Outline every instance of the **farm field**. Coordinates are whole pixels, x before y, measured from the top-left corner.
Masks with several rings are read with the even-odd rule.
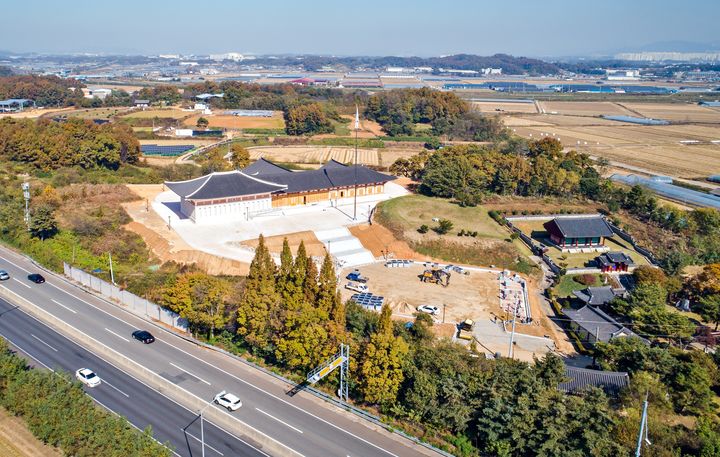
[[[128,111],[130,108],[118,107],[110,107],[106,108],[94,108],[58,111],[45,114],[45,117],[55,117],[59,116],[64,117],[74,117],[84,119],[109,119],[116,115],[120,115]]]
[[[173,108],[169,108],[167,109],[155,109],[139,110],[133,111],[123,116],[126,118],[147,119],[160,118],[165,118],[182,119],[193,114],[191,112]]]
[[[633,113],[617,103],[611,102],[592,102],[554,101],[541,101],[538,102],[543,110],[547,113],[556,113],[562,115],[586,116],[615,115],[634,115]]]
[[[318,146],[262,146],[250,148],[249,149],[251,159],[256,160],[262,157],[272,161],[307,164],[321,164],[333,159],[342,163],[348,163],[353,161],[355,152],[354,148],[341,146],[340,147]],[[358,149],[358,163],[366,165],[381,165],[378,149]]]
[[[540,101],[540,106],[545,110],[545,114],[527,114],[519,113],[503,115],[503,123],[516,134],[528,139],[548,136],[559,139],[567,148],[571,148],[613,161],[617,165],[636,167],[649,172],[683,178],[696,178],[720,172],[720,110],[688,103],[651,103],[592,101],[585,102],[563,101]],[[648,126],[602,119],[600,115],[623,115],[664,119],[675,123],[670,125]]]
[[[623,103],[627,108],[647,117],[663,119],[674,122],[720,123],[720,110],[716,108],[702,106],[695,104],[681,104],[629,103]]]
[[[195,127],[198,119],[202,116],[209,121],[209,127],[235,129],[247,129],[251,128],[264,129],[283,129],[285,126],[281,112],[275,112],[272,117],[245,117],[229,115],[212,115],[194,114],[184,120],[183,125],[190,127]]]
[[[473,108],[483,113],[495,113],[499,112],[522,113],[538,113],[534,103],[503,102],[501,99],[496,102],[490,102],[486,101],[478,102],[472,102],[471,104]]]

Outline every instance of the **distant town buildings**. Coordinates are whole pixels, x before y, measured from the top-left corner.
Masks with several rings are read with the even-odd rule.
[[[218,54],[210,54],[209,58],[212,60],[219,61],[228,60],[238,62],[245,60],[245,56],[239,53],[233,52]]]
[[[640,79],[640,74],[639,70],[612,70],[608,69],[606,72],[606,76],[607,80],[612,81],[636,81]]]
[[[638,61],[666,61],[689,62],[716,62],[720,61],[720,51],[716,51],[714,52],[650,52],[628,53],[622,53],[615,55],[615,58],[619,60]]]

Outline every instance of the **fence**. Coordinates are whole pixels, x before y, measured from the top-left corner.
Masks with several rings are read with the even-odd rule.
[[[648,261],[657,267],[658,263],[654,256],[652,252],[636,244],[635,239],[629,234],[606,219],[606,220],[613,231],[617,235],[624,240],[630,243],[637,252],[646,257]]]
[[[538,245],[527,235],[523,233],[520,229],[516,228],[508,218],[503,219],[512,232],[517,234],[522,241],[529,247],[533,254],[539,255],[554,274],[558,274],[561,272],[561,268],[548,256],[544,253],[542,248]],[[546,216],[529,216],[522,218],[512,218],[515,220],[535,220],[535,218],[546,219]]]
[[[186,319],[180,318],[178,314],[164,308],[145,299],[135,295],[114,285],[92,275],[80,269],[73,267],[66,263],[63,263],[64,273],[66,277],[70,278],[91,289],[101,294],[105,297],[113,300],[123,305],[130,311],[140,316],[146,316],[185,332],[188,332],[188,324]]]

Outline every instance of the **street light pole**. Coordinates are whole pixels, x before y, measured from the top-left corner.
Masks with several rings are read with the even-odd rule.
[[[203,413],[208,407],[212,405],[214,398],[210,401],[199,411],[200,421],[200,427],[201,453],[202,457],[205,457],[205,453],[204,432],[204,420]],[[225,391],[218,394],[221,395],[225,393]]]

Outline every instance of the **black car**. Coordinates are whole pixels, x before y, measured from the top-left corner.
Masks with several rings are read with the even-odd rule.
[[[28,279],[33,282],[37,284],[40,284],[45,282],[45,278],[42,275],[38,274],[30,274],[29,276],[28,274]]]
[[[143,330],[137,330],[132,333],[133,338],[142,342],[145,344],[149,344],[155,341],[155,339],[152,335],[152,334],[147,331]]]

